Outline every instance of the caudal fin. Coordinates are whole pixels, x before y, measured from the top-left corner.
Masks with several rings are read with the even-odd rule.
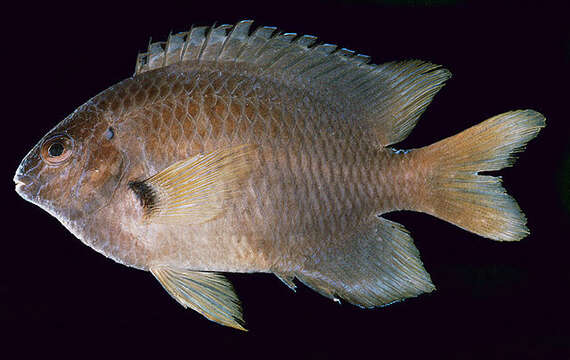
[[[516,241],[525,237],[529,232],[526,226],[526,219],[515,200],[502,188],[500,178],[478,174],[479,172],[499,170],[512,165],[516,159],[515,154],[522,151],[527,142],[534,138],[545,124],[545,117],[534,110],[520,110],[509,112],[495,116],[458,134],[421,149],[417,153],[422,162],[427,165],[428,173],[425,182],[427,192],[421,210],[450,222],[462,228],[488,238],[501,241]]]

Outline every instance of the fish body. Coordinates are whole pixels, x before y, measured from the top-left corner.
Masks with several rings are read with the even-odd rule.
[[[524,215],[494,177],[477,175],[479,171],[498,170],[513,163],[512,154],[521,149],[545,125],[543,116],[531,110],[509,112],[490,119],[455,136],[418,150],[398,151],[391,147],[409,134],[421,113],[451,74],[440,66],[416,60],[369,66],[367,57],[327,44],[315,45],[316,37],[276,32],[274,28],[261,27],[250,34],[250,20],[232,26],[200,27],[170,37],[166,43],[151,44],[148,52],[138,57],[135,75],[113,86],[88,101],[49,132],[26,156],[16,173],[17,193],[51,213],[85,244],[117,262],[151,272],[177,301],[224,325],[244,329],[239,304],[230,284],[218,272],[272,272],[294,290],[296,278],[323,295],[365,307],[380,306],[435,289],[404,226],[380,217],[394,210],[413,210],[432,214],[473,232],[495,240],[519,240],[527,234]]]

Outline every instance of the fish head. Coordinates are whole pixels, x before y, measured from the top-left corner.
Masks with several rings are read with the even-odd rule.
[[[95,212],[110,202],[122,176],[125,162],[124,158],[115,141],[111,118],[88,102],[79,108],[47,133],[31,150],[21,162],[14,177],[17,193],[26,200],[37,205],[55,217],[81,240],[83,231]]]

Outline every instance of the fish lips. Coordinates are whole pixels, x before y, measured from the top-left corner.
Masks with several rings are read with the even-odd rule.
[[[30,189],[33,184],[33,180],[31,177],[21,173],[17,171],[13,179],[15,183],[15,189],[18,194],[23,198],[29,201],[31,197],[31,193]]]
[[[35,175],[40,164],[38,153],[40,145],[36,144],[23,159],[19,165],[14,176],[15,188],[16,192],[23,198],[28,201],[33,202],[32,200],[37,193],[37,182],[34,176],[30,176],[31,173]]]

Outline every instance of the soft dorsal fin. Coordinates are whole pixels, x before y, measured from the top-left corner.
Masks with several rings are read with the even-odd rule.
[[[384,146],[397,143],[405,139],[413,129],[422,113],[430,103],[435,95],[443,86],[446,80],[451,77],[451,73],[438,65],[418,60],[399,62],[392,62],[380,65],[375,72],[382,78],[376,88],[361,93],[364,99],[369,98],[362,106],[371,110],[367,118],[372,125],[377,137]],[[386,89],[381,88],[385,85]]]
[[[346,101],[355,109],[354,117],[359,119],[376,134],[380,144],[384,146],[396,143],[404,139],[412,130],[421,114],[450,75],[449,71],[431,63],[416,60],[388,63],[380,65],[368,64],[370,57],[330,44],[317,42],[317,38],[313,36],[279,32],[273,27],[259,27],[250,33],[252,20],[244,20],[233,26],[227,24],[209,27],[194,27],[189,31],[171,35],[166,42],[151,43],[147,52],[139,54],[136,65],[135,75],[185,61],[192,61],[198,63],[231,63],[246,64],[260,74],[270,76],[274,79],[280,79],[290,85],[296,82],[299,88],[311,87],[329,98],[335,96],[330,101]]]

